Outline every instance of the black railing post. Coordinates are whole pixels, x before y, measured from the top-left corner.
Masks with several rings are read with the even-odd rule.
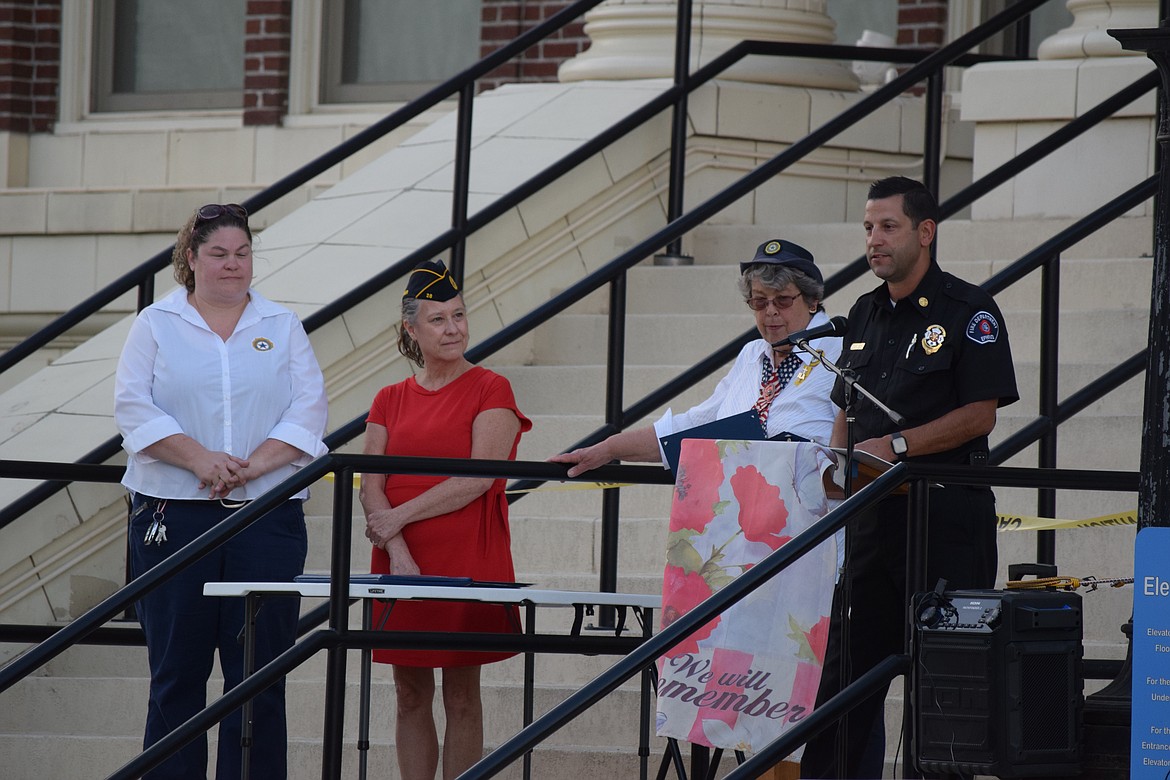
[[[1146,375],[1141,458],[1141,483],[1138,499],[1138,527],[1170,525],[1170,433],[1167,429],[1166,416],[1167,399],[1170,392],[1170,367],[1165,359],[1170,352],[1170,303],[1166,299],[1170,286],[1170,174],[1165,159],[1170,137],[1170,118],[1164,98],[1170,83],[1170,28],[1166,19],[1160,28],[1108,30],[1126,49],[1144,51],[1157,66],[1162,80],[1157,132],[1158,147],[1162,154],[1155,210],[1155,234],[1149,327],[1149,355]]]
[[[473,113],[475,82],[469,81],[460,88],[457,113],[457,130],[455,144],[454,176],[452,198],[452,228],[459,236],[451,249],[450,261],[450,270],[459,287],[463,288],[467,231]]]
[[[1031,33],[1030,24],[1031,18],[1028,14],[1014,24],[1014,38],[1013,43],[1014,53],[1017,58],[1024,59],[1030,57],[1031,43]]]
[[[672,222],[684,213],[685,174],[688,114],[688,85],[690,66],[690,46],[692,22],[692,0],[678,0],[676,28],[674,83],[679,90],[679,95],[673,107],[670,153],[667,221]],[[693,263],[693,257],[682,254],[681,237],[670,240],[662,254],[655,256],[655,265],[689,265]]]
[[[904,638],[903,653],[912,656],[914,624],[912,610],[914,595],[933,587],[936,583],[926,583],[926,576],[929,518],[929,482],[925,479],[917,478],[908,482],[906,572],[904,603]],[[906,746],[905,766],[917,767],[917,743],[916,739],[913,674],[906,674],[903,681],[903,705],[902,744]],[[855,739],[866,739],[868,735],[854,734]]]
[[[1041,304],[1038,407],[1039,417],[1055,421],[1058,411],[1059,363],[1060,255],[1056,254],[1047,259],[1041,269]],[[1038,468],[1057,468],[1058,427],[1053,425],[1039,438]],[[1044,530],[1037,533],[1036,546],[1036,559],[1037,563],[1052,564],[1056,563],[1055,530]],[[1037,497],[1037,509],[1039,517],[1056,517],[1056,491],[1051,488],[1040,488]]]
[[[136,309],[139,313],[154,302],[155,284],[155,275],[152,273],[144,276],[139,284],[137,288],[137,300]]]
[[[332,532],[330,610],[329,619],[330,627],[336,636],[344,638],[348,630],[349,590],[349,579],[351,560],[351,549],[354,469],[350,466],[341,466],[334,473],[333,527]],[[322,759],[322,780],[331,780],[342,776],[342,750],[344,735],[344,714],[347,648],[343,642],[331,644],[327,652],[327,660]]]
[[[945,81],[945,70],[939,70],[928,77],[925,98],[925,129],[923,147],[923,183],[938,199],[940,182],[942,110]]]
[[[610,284],[605,413],[606,424],[620,431],[624,425],[623,412],[627,276],[623,271]],[[620,507],[620,490],[615,488],[603,490],[601,537],[601,553],[599,565],[599,592],[617,592],[617,567]],[[608,627],[613,625],[614,613],[612,608],[602,607],[599,614],[599,625]]]
[[[1159,93],[1155,153],[1159,161],[1157,194],[1154,201],[1154,251],[1149,322],[1149,343],[1146,373],[1138,499],[1138,528],[1170,525],[1170,453],[1167,448],[1170,437],[1166,422],[1167,394],[1170,390],[1170,367],[1166,363],[1170,340],[1170,309],[1165,299],[1170,287],[1170,174],[1166,164],[1167,145],[1170,141],[1170,120],[1166,101],[1167,87],[1170,82],[1170,26],[1163,16],[1160,28],[1108,30],[1109,34],[1118,39],[1124,49],[1144,51],[1157,67],[1161,80]],[[1130,642],[1125,664],[1115,680],[1100,691],[1086,698],[1084,713],[1086,741],[1096,738],[1093,752],[1086,756],[1086,775],[1107,780],[1129,778],[1132,668],[1132,617],[1124,628]],[[1164,12],[1166,5],[1163,1],[1159,6]]]

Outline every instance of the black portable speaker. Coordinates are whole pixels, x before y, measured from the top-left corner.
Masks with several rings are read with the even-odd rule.
[[[981,774],[1003,778],[1072,775],[1080,773],[1083,694],[1081,598],[1075,593],[1038,590],[976,590],[921,594],[915,601],[915,656],[912,678],[915,755],[921,771]]]

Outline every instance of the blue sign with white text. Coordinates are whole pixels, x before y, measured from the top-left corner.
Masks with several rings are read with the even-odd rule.
[[[1170,527],[1147,527],[1139,531],[1136,540],[1132,650],[1133,655],[1130,777],[1134,780],[1165,780],[1170,777]]]

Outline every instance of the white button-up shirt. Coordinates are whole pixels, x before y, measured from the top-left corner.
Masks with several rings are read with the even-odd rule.
[[[769,438],[785,431],[828,446],[834,421],[838,410],[829,398],[836,376],[820,364],[812,365],[818,356],[795,349],[804,366],[772,401],[767,420],[767,434]],[[762,338],[745,344],[728,374],[723,377],[709,398],[685,412],[676,414],[669,410],[654,424],[656,435],[660,437],[747,411],[755,405],[760,395],[764,356],[770,356],[772,346]],[[841,339],[836,337],[811,340],[810,345],[836,364],[841,352]],[[828,315],[820,310],[811,318],[808,328],[814,328],[829,323]],[[800,375],[805,369],[808,374],[801,380]]]
[[[223,451],[246,460],[266,439],[278,439],[302,451],[299,458],[232,491],[230,500],[254,499],[327,450],[322,440],[328,416],[323,377],[304,329],[294,313],[250,290],[250,300],[226,343],[211,330],[187,299],[187,290],[180,288],[141,312],[132,325],[117,368],[115,391],[115,420],[130,458],[123,483],[129,490],[160,498],[206,499],[208,491],[193,472],[146,455],[144,449],[171,435],[186,434],[211,451]],[[293,498],[307,498],[307,489]]]

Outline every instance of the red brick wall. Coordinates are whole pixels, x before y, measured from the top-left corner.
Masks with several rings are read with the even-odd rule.
[[[589,41],[583,32],[584,22],[579,18],[560,30],[556,35],[534,46],[480,80],[478,86],[481,91],[494,88],[504,83],[529,82],[555,82],[558,65],[589,47]],[[572,3],[565,0],[482,0],[481,56],[485,56],[509,42],[525,31],[554,15]]]
[[[23,132],[50,132],[57,114],[60,49],[60,0],[0,0],[0,130]],[[251,125],[278,125],[287,111],[290,61],[291,0],[247,0],[245,41],[244,124]],[[533,47],[480,81],[480,90],[493,88],[503,83],[555,81],[559,64],[589,47],[580,18],[551,38]],[[569,0],[482,0],[481,52],[484,56],[571,4]],[[940,46],[945,38],[946,0],[899,0],[898,45],[928,48]]]
[[[897,45],[912,48],[939,48],[946,42],[947,8],[946,0],[899,0]]]
[[[248,0],[246,10],[244,47],[245,51],[244,98],[243,125],[277,125],[287,112],[289,85],[292,0]]]
[[[0,0],[0,130],[28,133],[50,131],[56,118],[60,64],[60,0]]]

